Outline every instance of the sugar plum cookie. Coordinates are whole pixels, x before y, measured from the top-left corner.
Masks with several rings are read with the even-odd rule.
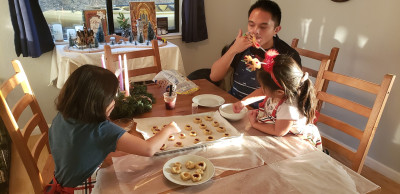
[[[192,162],[192,161],[188,161],[185,163],[185,167],[188,169],[192,169],[195,168],[195,163]]]
[[[176,142],[175,145],[175,147],[183,147],[183,143],[181,142]]]
[[[190,131],[192,130],[192,127],[190,125],[186,125],[185,128],[185,130]]]
[[[200,169],[204,171],[206,168],[207,167],[205,162],[203,161],[199,161],[201,162],[198,162],[195,166],[196,169]]]
[[[170,135],[168,139],[170,141],[174,141],[175,139],[174,135]]]
[[[191,175],[191,178],[193,182],[197,182],[201,180],[202,178],[201,174],[195,173]]]
[[[228,133],[224,133],[224,137],[229,137],[231,135]]]
[[[193,137],[197,136],[197,133],[195,131],[191,131],[190,134],[190,136],[194,136]]]
[[[161,150],[165,150],[167,146],[165,145],[167,144],[163,144],[161,148],[159,149]]]
[[[191,179],[191,174],[188,172],[182,172],[181,171],[180,176],[183,181],[187,181],[187,180]]]
[[[214,139],[214,137],[212,136],[208,136],[206,140],[209,141],[213,141]]]
[[[194,118],[193,122],[198,124],[201,123],[202,123],[202,122],[201,118],[195,117],[197,118]]]
[[[216,130],[216,131],[220,133],[224,133],[226,131],[225,127],[219,126],[221,127],[217,127]]]
[[[196,168],[195,173],[200,174],[204,174],[204,171],[201,169],[197,169]]]
[[[211,135],[212,133],[212,131],[208,129],[204,129],[203,132],[205,135]]]
[[[196,144],[200,142],[200,139],[199,138],[195,138],[194,140],[194,144]]]
[[[207,121],[212,121],[214,119],[210,116],[206,116],[203,118]]]
[[[204,124],[200,124],[200,128],[202,129],[206,129],[208,127]]]
[[[182,139],[186,138],[186,135],[184,133],[180,133],[179,136],[180,139]]]
[[[212,124],[214,127],[218,127],[219,125],[220,124],[216,121],[212,122]]]
[[[181,167],[175,166],[174,165],[171,169],[171,173],[176,174],[180,174],[181,172]]]
[[[175,167],[181,168],[182,166],[183,165],[179,162],[176,162],[172,165]]]

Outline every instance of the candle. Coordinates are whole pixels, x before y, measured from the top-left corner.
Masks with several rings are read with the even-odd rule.
[[[121,55],[118,56],[119,60],[119,67],[120,73],[119,71],[119,76],[120,90],[123,91],[124,91],[124,88],[123,75],[122,62]]]
[[[130,88],[129,85],[129,79],[128,74],[127,61],[126,54],[124,54],[124,73],[125,89],[125,97],[126,97],[130,95],[129,92],[130,92],[129,89]]]
[[[106,69],[105,58],[104,60],[104,55],[103,53],[101,57],[102,62],[102,66],[105,70]]]

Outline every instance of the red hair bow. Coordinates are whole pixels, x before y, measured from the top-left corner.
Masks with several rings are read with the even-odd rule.
[[[264,70],[265,71],[269,73],[270,73],[271,77],[275,83],[279,88],[283,89],[283,88],[276,79],[273,72],[273,68],[275,63],[274,58],[280,53],[277,50],[273,49],[269,49],[265,54],[265,59],[262,61],[264,62],[262,66]]]

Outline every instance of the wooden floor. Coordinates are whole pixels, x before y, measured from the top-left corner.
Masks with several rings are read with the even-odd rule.
[[[10,185],[9,194],[33,194],[33,189],[30,183],[29,178],[24,168],[21,160],[15,149],[12,149],[12,155],[10,179]],[[361,175],[378,185],[382,188],[381,193],[384,194],[400,194],[400,184],[397,183],[366,166],[364,166]],[[332,155],[332,157],[341,161],[340,157]],[[43,153],[41,157],[46,157]],[[38,138],[34,136],[30,138]],[[45,161],[45,159],[39,161]]]

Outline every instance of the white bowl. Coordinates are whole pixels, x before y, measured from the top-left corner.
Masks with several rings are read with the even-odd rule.
[[[233,104],[231,103],[227,103],[229,104],[224,104],[219,107],[219,111],[221,115],[222,116],[227,119],[234,121],[240,120],[241,119],[247,115],[245,114],[249,111],[248,110],[245,106],[239,113],[234,113],[233,110]]]

